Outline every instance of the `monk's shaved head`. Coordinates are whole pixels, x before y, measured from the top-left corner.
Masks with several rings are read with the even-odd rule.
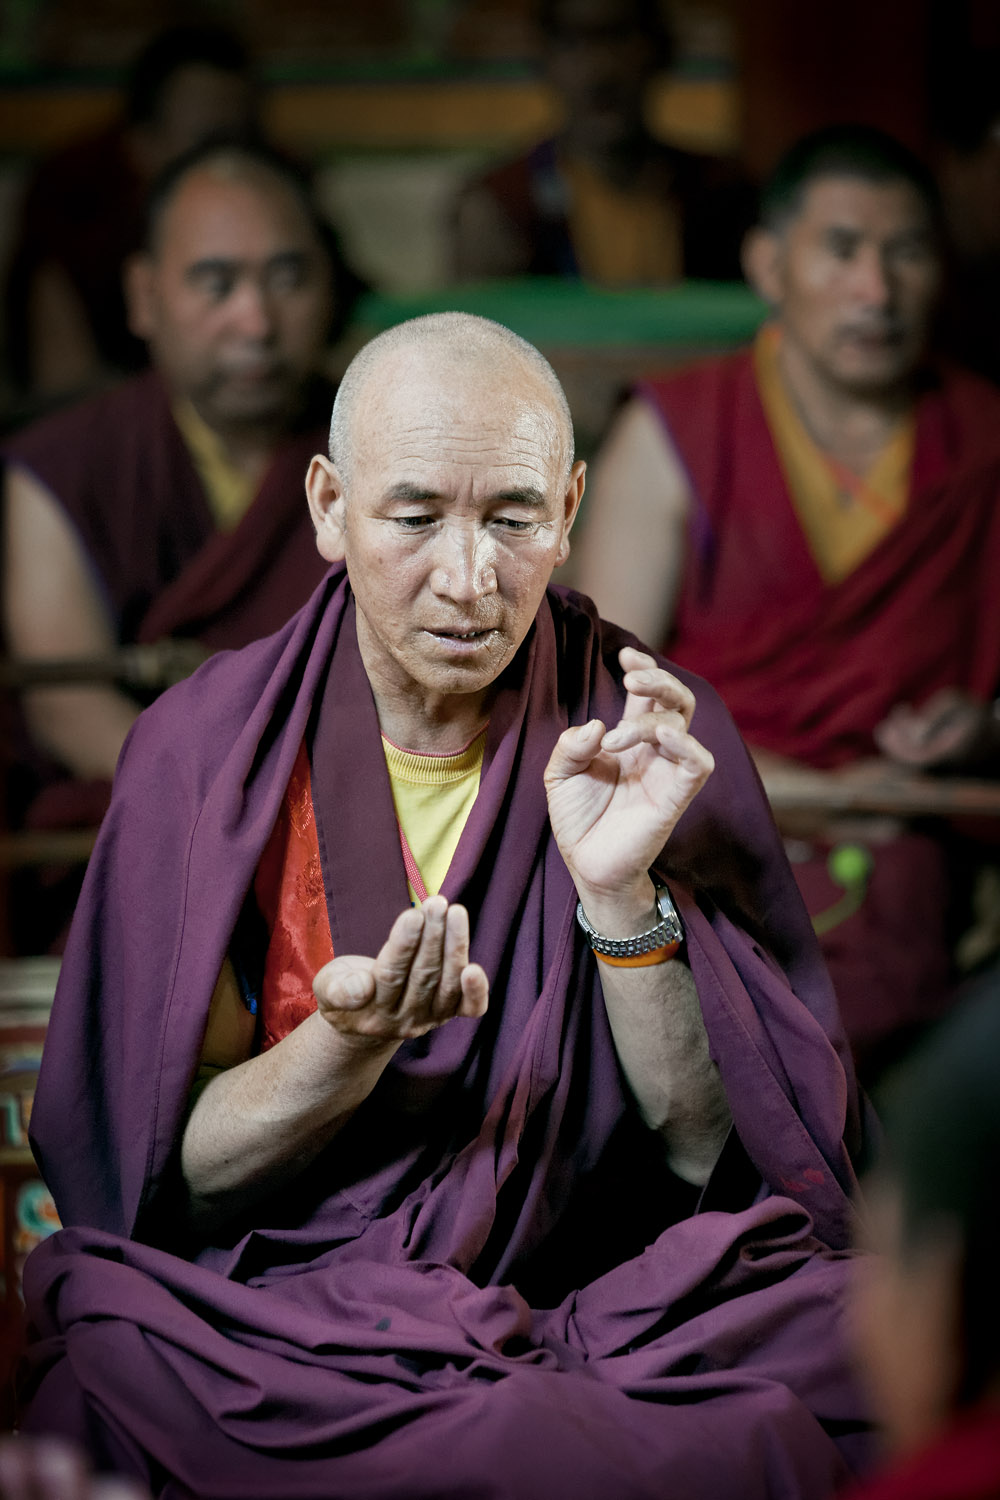
[[[430,374],[450,376],[451,383],[491,381],[521,399],[537,399],[541,408],[548,407],[564,457],[565,473],[572,469],[574,454],[572,419],[564,391],[551,365],[534,346],[501,324],[485,318],[458,312],[425,315],[393,326],[365,345],[348,367],[338,389],[330,429],[330,457],[347,484],[354,464],[359,422],[376,392],[384,398],[386,382],[403,379],[415,361]]]
[[[221,184],[244,184],[266,195],[283,194],[293,199],[312,235],[325,254],[329,254],[329,230],[320,215],[304,175],[292,161],[264,142],[234,137],[215,139],[198,144],[175,159],[154,182],[147,196],[145,214],[145,243],[147,252],[155,256],[160,250],[164,223],[185,184],[195,175],[208,176]]]

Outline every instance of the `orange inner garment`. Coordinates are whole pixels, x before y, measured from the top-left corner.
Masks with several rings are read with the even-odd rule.
[[[276,823],[259,862],[254,884],[256,900],[270,932],[260,1002],[261,1050],[267,1050],[295,1028],[317,1008],[311,982],[319,969],[333,958],[334,952],[325,896],[311,786],[308,752],[302,741]]]
[[[816,565],[825,582],[832,585],[846,578],[892,530],[907,510],[915,436],[915,420],[912,413],[900,422],[866,475],[856,475],[817,445],[807,431],[786,389],[778,363],[781,330],[770,323],[759,332],[754,347],[755,374],[760,395],[794,508]]]

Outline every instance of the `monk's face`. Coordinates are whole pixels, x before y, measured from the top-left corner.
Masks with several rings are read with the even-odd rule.
[[[473,360],[430,358],[418,350],[386,355],[357,403],[350,469],[329,518],[337,536],[326,556],[344,556],[357,606],[359,644],[384,725],[409,703],[446,719],[449,710],[482,701],[526,637],[554,568],[569,555],[568,533],[582,493],[584,464],[568,465],[567,438],[551,396],[534,373],[509,359],[501,370]]]
[[[924,1243],[908,1247],[903,1232],[903,1203],[898,1189],[886,1179],[867,1182],[865,1196],[865,1249],[874,1252],[855,1262],[849,1324],[859,1375],[867,1388],[886,1443],[893,1452],[904,1453],[928,1441],[949,1420],[960,1378],[960,1311],[961,1259],[957,1239],[942,1225],[938,1234]]]
[[[209,168],[190,173],[164,211],[155,253],[133,267],[130,296],[133,329],[150,342],[153,360],[173,393],[191,400],[207,423],[218,430],[282,426],[298,405],[305,380],[318,362],[329,320],[329,269],[324,253],[292,191],[266,170],[231,178]]]
[[[785,335],[818,376],[834,386],[857,392],[883,392],[908,380],[921,355],[940,274],[931,223],[918,194],[906,182],[871,183],[851,177],[823,177],[808,186],[800,211],[779,234],[762,236],[749,270],[758,288],[776,308]]]

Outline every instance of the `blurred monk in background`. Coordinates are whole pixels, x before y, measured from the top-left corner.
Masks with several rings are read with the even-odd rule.
[[[983,977],[957,1010],[893,1076],[880,1101],[889,1147],[866,1183],[869,1246],[880,1254],[859,1261],[853,1320],[861,1367],[881,1423],[891,1463],[884,1472],[850,1494],[850,1500],[988,1500],[1000,1494],[1000,1299],[996,1271],[1000,1248],[1000,1203],[996,1189],[1000,1163],[1000,974],[995,970]]]
[[[565,110],[559,134],[470,184],[459,198],[456,223],[456,272],[460,278],[529,275],[579,276],[606,285],[665,285],[690,277],[733,279],[739,276],[739,245],[752,217],[753,194],[733,163],[671,147],[652,136],[644,115],[650,83],[670,63],[671,45],[657,0],[543,0],[540,10],[545,75]]]
[[[150,184],[167,165],[199,142],[217,134],[252,133],[256,126],[257,100],[248,53],[238,37],[218,26],[178,25],[159,33],[135,59],[127,81],[122,116],[99,132],[66,146],[40,165],[27,186],[5,296],[9,373],[21,399],[38,404],[79,393],[115,376],[145,367],[146,345],[129,326],[122,288],[123,262],[142,245],[144,199]]]
[[[773,311],[752,348],[643,386],[621,412],[599,457],[578,579],[603,610],[710,680],[723,696],[762,767],[823,769],[833,776],[886,774],[877,754],[916,766],[983,767],[1000,747],[992,700],[1000,683],[1000,617],[996,581],[1000,559],[1000,393],[976,376],[926,361],[925,340],[939,280],[936,194],[925,168],[891,138],[869,129],[836,126],[801,141],[782,161],[763,194],[761,222],[746,244],[747,275]],[[872,1064],[884,1043],[940,1010],[949,990],[949,869],[940,842],[921,831],[884,819],[847,827],[830,820],[791,847],[800,886],[816,923],[858,1056]]]
[[[9,651],[19,659],[100,657],[125,644],[191,636],[211,649],[240,646],[279,627],[309,595],[323,570],[300,497],[308,461],[325,436],[332,390],[318,372],[334,310],[325,230],[299,177],[283,158],[261,146],[219,143],[199,148],[170,168],[151,198],[146,249],[129,266],[128,291],[131,326],[150,348],[153,369],[39,422],[7,443],[4,604]],[[122,742],[142,705],[115,685],[40,688],[25,696],[25,713],[37,748],[76,781],[68,802],[66,786],[49,786],[31,821],[41,825],[98,821]]]

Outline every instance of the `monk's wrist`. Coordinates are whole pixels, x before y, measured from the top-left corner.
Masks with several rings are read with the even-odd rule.
[[[657,924],[659,919],[654,882],[646,872],[627,886],[619,886],[613,891],[592,887],[581,881],[575,881],[578,897],[587,919],[597,931],[608,938],[621,939],[638,936]]]

